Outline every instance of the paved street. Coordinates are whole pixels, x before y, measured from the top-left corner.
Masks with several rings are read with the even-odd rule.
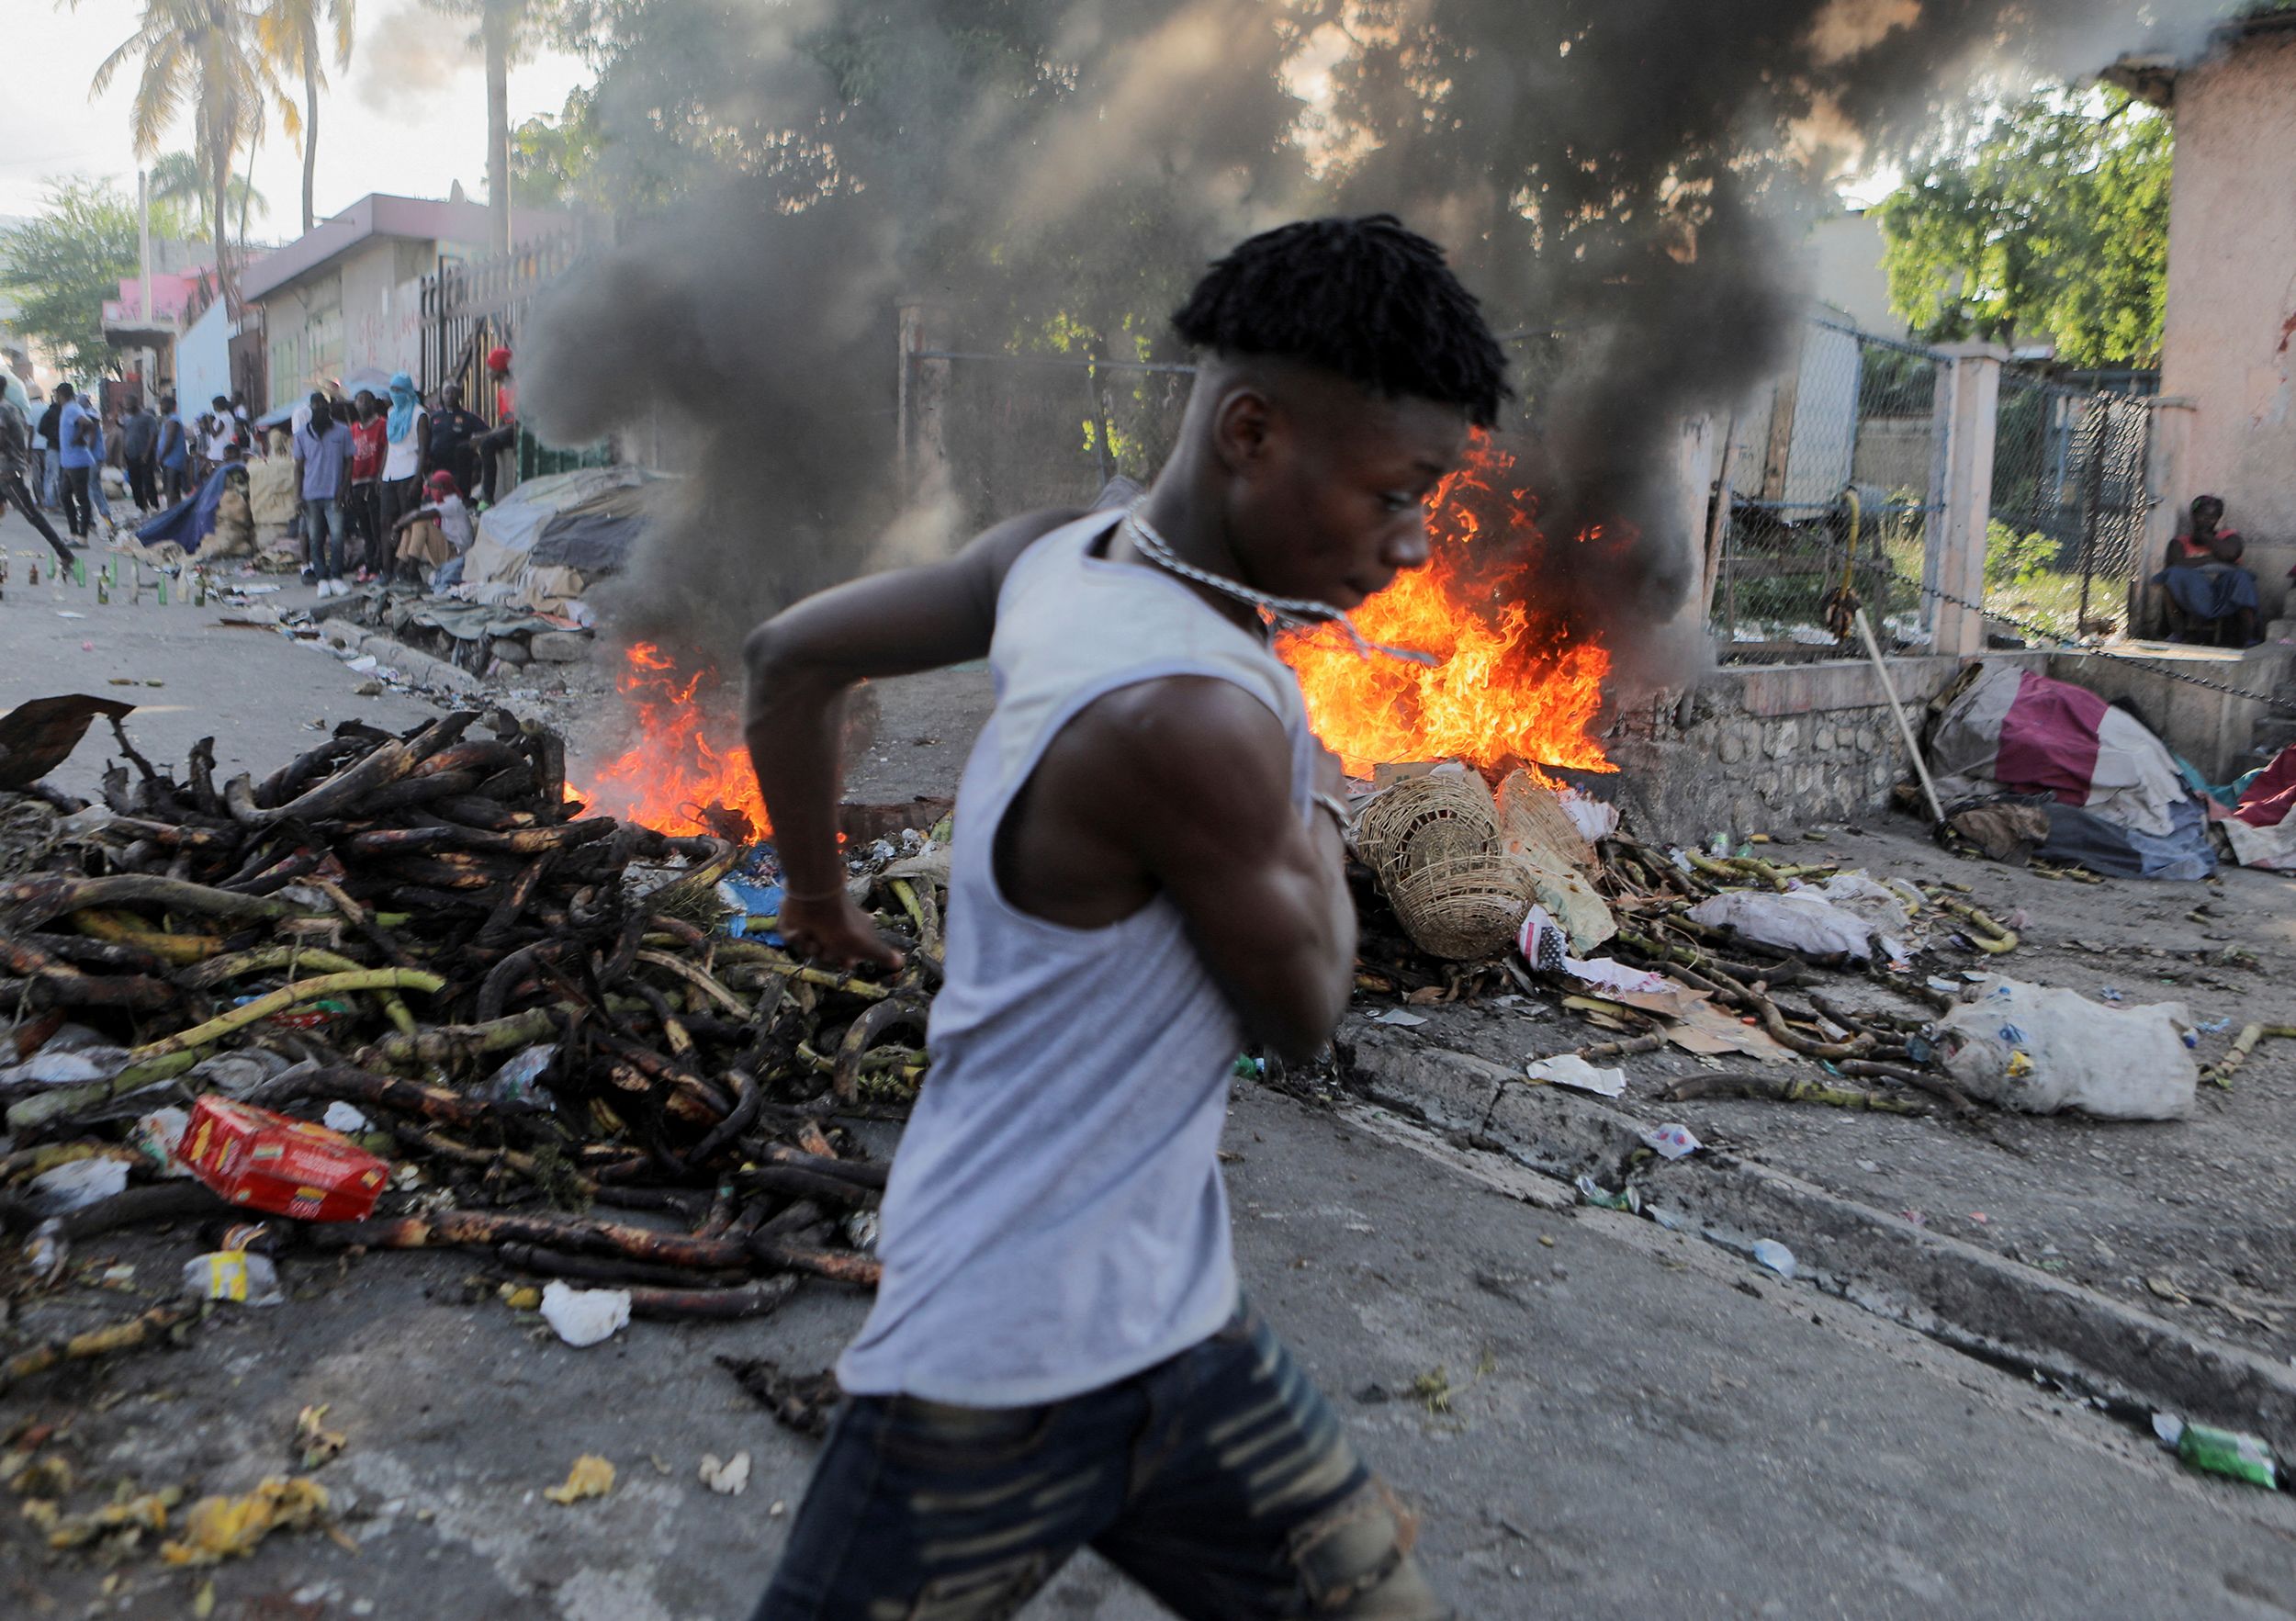
[[[1333,1397],[1367,1452],[1424,1517],[1423,1548],[1462,1615],[2266,1617],[2296,1615],[2296,1507],[2282,1497],[2184,1471],[2132,1416],[2110,1416],[1682,1233],[1567,1203],[1568,1190],[1486,1154],[1428,1158],[1345,1099],[1299,1099],[1248,1084],[1237,1095],[1226,1146],[1245,1283]],[[290,1257],[285,1306],[219,1311],[184,1346],[30,1382],[0,1400],[0,1435],[24,1420],[64,1423],[57,1448],[84,1481],[238,1492],[288,1464],[297,1412],[322,1401],[349,1449],[320,1470],[350,1544],[285,1534],[215,1573],[217,1615],[699,1621],[744,1615],[780,1547],[814,1451],[748,1398],[714,1359],[770,1355],[798,1373],[825,1367],[861,1315],[860,1297],[816,1282],[771,1320],[723,1326],[639,1323],[602,1346],[577,1352],[495,1296],[503,1270],[477,1255]],[[73,690],[150,701],[129,725],[145,752],[172,760],[211,731],[225,771],[266,771],[343,717],[403,727],[435,710],[418,698],[355,695],[359,676],[272,631],[223,627],[218,610],[95,605],[92,591],[20,589],[17,561],[0,612],[0,704]],[[1987,1153],[1927,1122],[1863,1120],[1749,1104],[1708,1107],[1698,1128],[1758,1156],[1773,1120],[1783,1161],[1850,1191],[1859,1155],[1905,1179],[1874,1198],[1975,1200]],[[136,1556],[115,1570],[44,1551],[14,1515],[0,1516],[0,1613],[182,1616],[206,1580]],[[983,685],[976,673],[944,687],[888,685],[867,780],[889,798],[929,789],[950,771]],[[37,1303],[17,1327],[43,1334],[115,1317],[129,1300],[163,1297],[198,1238],[187,1229],[122,1234],[83,1250],[134,1267],[128,1289],[79,1288]],[[2250,1076],[2193,1148],[2152,1150],[2223,1162],[2241,1232],[2263,1233],[2270,1143],[2240,1156],[2239,1124],[2279,1141],[2278,1060],[2262,1053]],[[2028,1249],[2052,1237],[2043,1168],[2134,1139],[2058,1122],[2008,1121],[2017,1177],[1994,1173]],[[2117,906],[2181,910],[2189,895],[2127,887],[2075,891],[2039,934],[2070,959],[2092,935],[2167,940],[2169,920]],[[1509,1062],[1577,1040],[1522,1014],[1447,1015],[1427,1035]],[[1135,1621],[1150,1608],[1087,1558],[1030,1614]],[[540,1495],[585,1451],[612,1459],[619,1480],[606,1499],[561,1508]],[[714,1496],[695,1477],[701,1455],[747,1449],[756,1467],[744,1496]],[[2285,913],[2279,882],[2236,874],[2232,888],[2257,929]],[[2208,1009],[2264,1006],[2270,975],[2200,987]],[[99,727],[56,780],[92,790],[110,740]],[[2182,1221],[2138,1223],[2136,1244],[2191,1243]],[[1855,846],[1862,860],[1902,857],[1904,839]],[[2092,1208],[2121,1177],[2100,1172],[2080,1196]],[[20,559],[30,537],[10,519],[0,544]]]

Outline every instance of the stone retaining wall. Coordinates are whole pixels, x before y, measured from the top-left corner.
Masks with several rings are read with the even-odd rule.
[[[1603,741],[1620,771],[1615,775],[1570,774],[1587,789],[1617,804],[1641,836],[1674,842],[1705,840],[1716,833],[1790,832],[1818,823],[1854,820],[1882,811],[1893,784],[1910,771],[1908,757],[1874,668],[1862,659],[1791,666],[1724,668],[1689,690],[1661,693],[1617,712]],[[1964,661],[1944,656],[1890,659],[1891,677],[1917,727],[1921,706],[1952,681]],[[1995,654],[2041,666],[2045,655]]]

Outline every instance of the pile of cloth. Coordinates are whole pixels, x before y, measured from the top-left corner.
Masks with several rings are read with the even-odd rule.
[[[658,475],[633,467],[586,468],[527,480],[482,515],[455,596],[487,606],[522,610],[584,625],[591,622],[584,595],[594,581],[622,570],[665,483]]]
[[[2035,858],[2084,867],[2108,876],[2186,880],[2211,877],[2217,867],[2205,803],[2192,793],[2175,757],[2136,716],[2086,690],[2007,663],[1979,663],[1937,700],[1928,751],[1950,826],[1998,860]]]
[[[2273,871],[2296,871],[2296,746],[2282,749],[2268,764],[2222,788],[2205,789],[2210,817],[2225,835],[2240,865]]]

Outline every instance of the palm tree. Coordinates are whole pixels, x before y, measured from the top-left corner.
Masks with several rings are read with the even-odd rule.
[[[510,132],[507,101],[507,71],[512,60],[529,51],[557,8],[557,0],[426,0],[433,8],[446,15],[478,21],[476,41],[483,50],[489,114],[487,163],[488,186],[494,252],[506,253],[511,247]]]
[[[301,78],[305,105],[299,112],[290,98],[279,101],[283,123],[290,138],[300,138],[303,152],[302,228],[307,233],[315,227],[314,194],[320,91],[326,85],[325,59],[331,42],[336,67],[347,70],[354,37],[355,0],[267,0],[258,27],[263,51],[283,74]]]
[[[161,154],[150,167],[151,194],[155,208],[163,205],[189,212],[200,236],[211,239],[212,203],[208,179],[197,158],[192,153],[179,151]],[[238,216],[238,241],[243,249],[246,241],[248,214],[252,207],[268,209],[267,198],[242,175],[236,175],[229,181],[228,201]]]
[[[137,157],[151,160],[188,100],[193,115],[194,148],[207,174],[209,234],[215,249],[217,279],[229,309],[238,309],[237,285],[227,245],[233,160],[241,147],[253,145],[262,134],[266,100],[279,95],[277,75],[259,46],[260,13],[246,0],[146,0],[135,32],[101,62],[91,84],[91,96],[102,94],[125,64],[141,58],[141,69],[129,120]]]

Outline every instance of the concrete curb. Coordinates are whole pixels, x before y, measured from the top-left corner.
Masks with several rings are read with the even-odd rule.
[[[1742,1253],[1757,1238],[1776,1238],[1795,1251],[1797,1274],[1832,1293],[1978,1356],[2020,1365],[2100,1398],[2260,1434],[2283,1456],[2296,1455],[2296,1370],[2236,1346],[2198,1335],[2134,1307],[1737,1156],[1709,1151],[1636,1174],[1644,1206]],[[1498,1064],[1368,1030],[1345,1043],[1356,1080],[1374,1100],[1456,1131],[1541,1172],[1569,1180],[1586,1174],[1615,1189],[1626,1157],[1639,1145],[1642,1124],[1586,1097],[1528,1082]]]
[[[374,657],[377,663],[398,670],[414,683],[465,693],[482,692],[484,683],[471,672],[343,618],[331,617],[321,622],[321,636],[331,646]]]

